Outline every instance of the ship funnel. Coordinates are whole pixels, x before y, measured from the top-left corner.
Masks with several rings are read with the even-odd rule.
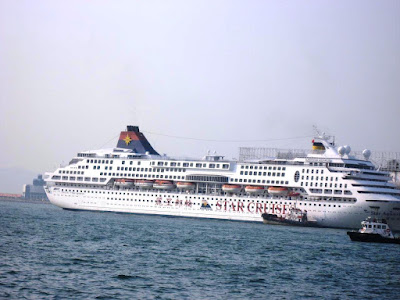
[[[130,149],[139,154],[146,154],[159,155],[153,148],[144,135],[140,130],[138,126],[134,126],[128,125],[126,131],[121,131],[119,139],[117,145],[118,148]]]

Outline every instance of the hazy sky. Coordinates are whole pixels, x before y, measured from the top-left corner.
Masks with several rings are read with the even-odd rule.
[[[146,135],[157,151],[174,155],[202,156],[209,149],[237,158],[239,146],[272,146],[304,148],[310,146],[310,138],[267,143],[244,141],[311,136],[313,124],[335,135],[339,144],[349,144],[354,149],[400,151],[400,1],[217,1],[167,1],[82,1],[0,1],[0,133],[1,145],[0,168],[20,167],[38,172],[53,170],[59,162],[67,162],[79,151],[115,145],[119,133],[127,124],[139,125],[142,131],[169,135],[218,140],[239,140],[244,142],[207,142],[172,138],[153,134]]]

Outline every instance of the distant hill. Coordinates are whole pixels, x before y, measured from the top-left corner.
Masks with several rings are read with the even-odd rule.
[[[24,184],[32,184],[33,179],[37,177],[38,174],[34,172],[20,168],[4,168],[0,170],[0,193],[11,193],[22,194]]]

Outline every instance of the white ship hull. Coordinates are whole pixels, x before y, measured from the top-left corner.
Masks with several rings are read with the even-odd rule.
[[[81,192],[59,192],[59,189],[49,188],[45,190],[51,203],[65,209],[144,214],[216,219],[243,221],[262,222],[262,213],[271,213],[279,215],[285,215],[289,208],[295,206],[307,211],[308,219],[316,221],[320,227],[347,228],[358,228],[365,218],[372,215],[383,218],[400,216],[392,213],[393,204],[389,203],[377,212],[370,209],[365,202],[364,205],[354,204],[343,205],[339,208],[327,203],[320,203],[316,206],[310,205],[298,200],[290,200],[283,198],[270,198],[227,196],[200,195],[181,193],[164,193],[157,191],[119,190],[112,190],[86,189]],[[389,223],[394,231],[400,231],[400,222],[395,218]],[[190,200],[191,204],[185,203]],[[203,207],[206,202],[207,207]]]
[[[324,137],[312,141],[316,152],[303,156],[287,158],[273,158],[257,161],[239,161],[227,160],[218,155],[207,155],[203,159],[175,158],[159,155],[151,146],[138,127],[128,126],[127,131],[121,132],[116,148],[86,151],[77,154],[68,165],[46,174],[46,192],[51,203],[66,209],[103,211],[176,216],[262,222],[262,213],[285,215],[293,206],[307,213],[307,218],[320,226],[346,228],[357,228],[366,217],[373,216],[386,219],[391,228],[396,231],[400,231],[400,190],[393,184],[389,173],[378,170],[368,159],[369,152],[365,150],[365,159],[361,160],[349,155],[351,150],[349,146],[337,148]],[[131,186],[121,185],[128,182]]]

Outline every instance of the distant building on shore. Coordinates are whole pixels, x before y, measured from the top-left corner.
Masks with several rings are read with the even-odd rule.
[[[45,181],[43,179],[42,175],[38,175],[38,177],[33,180],[33,184],[25,184],[23,187],[23,192],[22,197],[28,200],[48,200],[47,196],[44,190]]]
[[[4,193],[0,193],[0,200],[20,200],[22,196],[21,194],[16,194]]]

